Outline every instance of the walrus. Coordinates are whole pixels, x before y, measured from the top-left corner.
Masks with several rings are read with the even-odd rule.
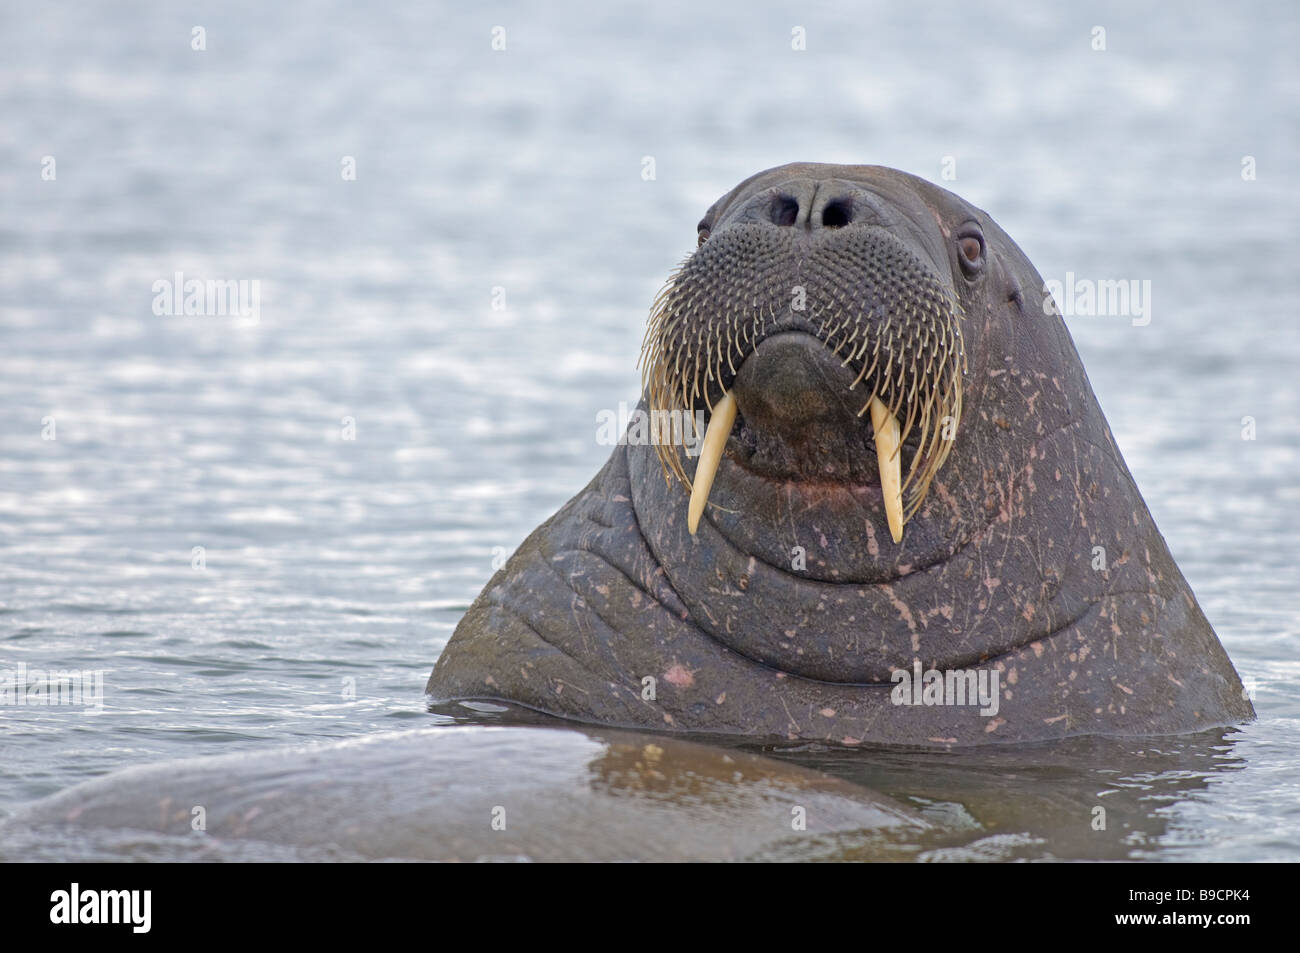
[[[471,605],[434,667],[426,689],[432,707],[468,700],[504,701],[566,719],[622,727],[825,743],[945,746],[1037,741],[1089,734],[1135,735],[1192,732],[1254,718],[1236,672],[1167,548],[1109,430],[1067,329],[1032,263],[985,212],[919,177],[883,167],[796,163],[758,173],[723,195],[697,224],[698,246],[673,273],[651,309],[642,355],[643,393],[634,425],[590,484],[531,534]]]
[[[1211,772],[1232,769],[1230,725],[1254,716],[1234,670],[1154,525],[1107,427],[1069,336],[1033,266],[986,214],[925,181],[881,167],[797,164],[759,174],[721,198],[699,223],[699,243],[652,306],[643,355],[642,411],[595,480],[527,539],[467,611],[426,686],[431,705],[463,723],[326,744],[127,768],[26,805],[0,822],[0,860],[638,859],[891,860],[1146,859],[1171,822],[1170,799],[1205,789]],[[995,743],[1065,739],[1027,748]],[[1182,738],[1102,737],[1173,732]]]

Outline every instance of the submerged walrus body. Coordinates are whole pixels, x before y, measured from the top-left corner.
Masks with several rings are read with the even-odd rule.
[[[763,172],[726,194],[700,221],[700,246],[671,279],[653,310],[644,353],[645,409],[652,421],[699,416],[708,421],[698,461],[682,445],[648,445],[632,433],[587,487],[531,535],[475,601],[436,664],[427,689],[435,703],[474,699],[506,700],[558,716],[605,724],[841,743],[940,745],[1033,741],[1076,735],[1190,732],[1254,717],[1237,674],[1168,551],[1114,442],[1067,331],[1032,264],[986,214],[923,180],[879,167],[796,164]]]
[[[907,858],[915,850],[906,846],[935,826],[916,810],[832,775],[737,750],[727,750],[668,737],[613,731],[590,732],[542,727],[459,726],[386,733],[302,748],[198,758],[122,770],[34,803],[0,825],[0,860],[284,861],[426,860],[431,861],[531,860],[562,861],[786,860]]]

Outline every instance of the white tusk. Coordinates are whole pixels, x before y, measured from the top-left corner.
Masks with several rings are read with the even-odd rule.
[[[898,421],[878,397],[872,397],[870,404],[871,414],[877,452],[879,474],[886,514],[891,535],[895,543],[900,543],[903,537],[903,510],[901,498],[901,469],[900,430]]]
[[[709,495],[724,449],[737,414],[737,404],[731,393],[727,391],[713,407],[702,445],[693,481],[688,511],[688,529],[691,535],[695,535]]]

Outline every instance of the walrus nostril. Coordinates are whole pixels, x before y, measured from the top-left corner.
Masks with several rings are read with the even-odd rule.
[[[852,219],[852,207],[848,201],[836,200],[827,204],[822,215],[822,223],[825,228],[840,228],[848,224]]]
[[[792,226],[797,222],[799,211],[799,202],[790,196],[781,195],[773,198],[770,213],[772,222],[779,226]]]

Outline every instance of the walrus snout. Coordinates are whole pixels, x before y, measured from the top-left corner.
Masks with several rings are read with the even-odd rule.
[[[680,453],[663,443],[657,447],[664,469],[689,486],[688,529],[694,534],[726,445],[738,444],[750,468],[773,478],[862,485],[879,482],[892,539],[901,543],[904,524],[919,507],[953,442],[942,435],[960,419],[964,368],[960,302],[952,285],[919,244],[886,224],[892,220],[881,199],[865,189],[843,190],[831,179],[786,184],[755,196],[721,220],[717,232],[701,228],[702,243],[670,279],[652,311],[643,352],[643,382],[650,412],[711,412],[693,477],[687,477]],[[738,437],[730,438],[736,414],[745,410],[732,390],[742,367],[755,360],[754,381]],[[851,437],[864,431],[859,419],[868,413],[877,453],[875,473]],[[789,360],[759,358],[757,351],[791,333]],[[840,389],[822,386],[833,379]]]

